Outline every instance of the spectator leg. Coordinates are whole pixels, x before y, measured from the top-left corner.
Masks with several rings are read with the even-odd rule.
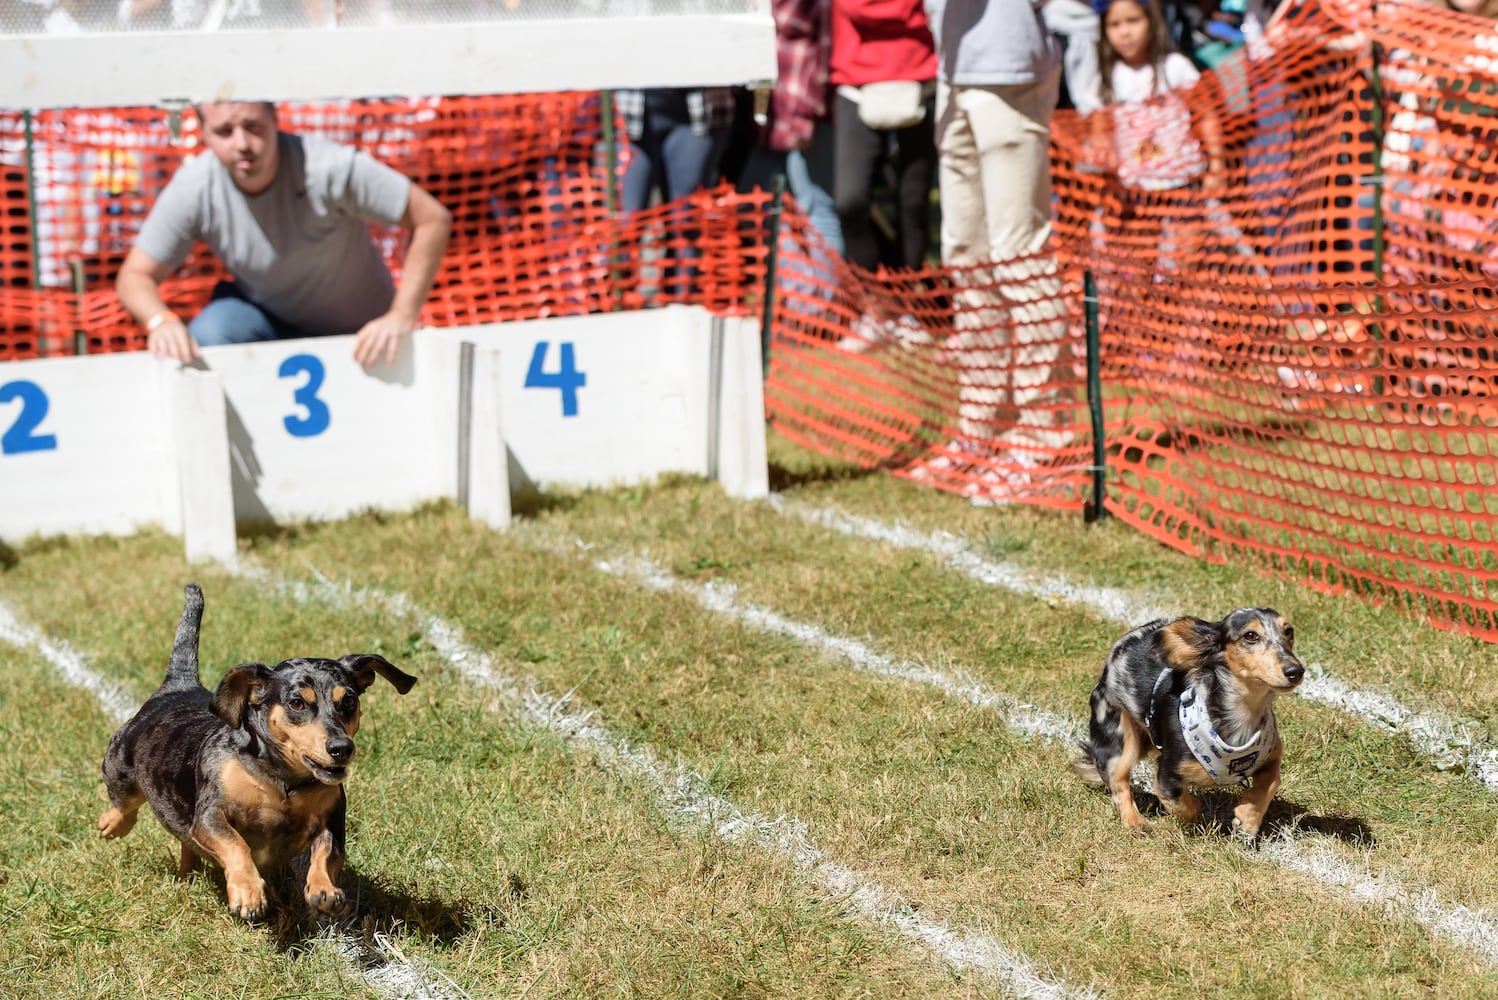
[[[1043,252],[1050,233],[1049,125],[1059,83],[1059,71],[1045,81],[1026,86],[940,88],[938,125],[944,262],[956,268],[997,261],[996,269],[959,272],[955,347],[959,358],[959,430],[965,438],[1001,447],[1050,450],[1068,443],[1070,434],[1055,430],[1063,400],[1055,389],[1065,328],[1055,261]]]
[[[870,215],[874,176],[883,157],[885,134],[867,127],[859,117],[858,105],[846,97],[838,94],[835,115],[835,168],[834,191],[837,214],[840,220],[847,259],[871,272],[879,265],[879,249]]]
[[[930,195],[936,168],[934,98],[926,102],[926,113],[921,122],[896,133],[897,194],[899,206],[899,237],[903,267],[922,268],[930,243]]]
[[[652,191],[658,186],[658,169],[659,151],[647,126],[647,131],[640,141],[631,140],[629,144],[630,159],[621,184],[621,207],[624,214],[633,214],[648,208]]]
[[[236,287],[221,281],[214,289],[212,301],[188,324],[189,333],[198,344],[204,347],[265,341],[277,339],[279,333],[278,324],[262,310],[242,297]]]
[[[704,135],[694,133],[689,123],[682,121],[673,124],[663,137],[661,155],[664,180],[662,195],[664,201],[675,201],[711,185],[716,179],[722,154],[729,137],[729,128],[715,129]],[[671,276],[682,283],[696,272],[682,262],[694,260],[701,254],[695,243],[700,235],[696,228],[682,223],[691,216],[692,208],[683,205],[679,210],[684,218],[673,221],[671,226],[675,238],[679,241],[678,264]],[[675,291],[685,294],[689,289],[679,283]]]
[[[830,250],[842,257],[845,251],[842,229],[833,194],[835,179],[835,128],[829,121],[821,121],[816,126],[810,146],[804,150],[793,151],[785,157],[788,188]]]

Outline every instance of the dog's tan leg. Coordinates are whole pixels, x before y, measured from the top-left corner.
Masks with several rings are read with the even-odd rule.
[[[1272,757],[1258,773],[1254,775],[1252,786],[1244,792],[1235,808],[1233,825],[1235,832],[1252,839],[1257,836],[1270,803],[1280,786],[1281,747],[1277,747]]]
[[[310,908],[330,916],[338,916],[346,910],[347,902],[344,892],[336,885],[336,879],[341,867],[342,857],[334,857],[333,835],[325,827],[313,841],[310,850],[310,862],[305,887],[304,897]]]
[[[138,810],[145,800],[144,794],[138,792],[128,800],[118,805],[113,806],[100,815],[97,824],[100,837],[107,839],[116,839],[124,836],[132,830],[136,822]]]
[[[1131,780],[1132,771],[1139,759],[1142,750],[1144,734],[1140,725],[1127,715],[1122,715],[1120,719],[1122,740],[1122,749],[1112,762],[1105,777],[1114,803],[1124,824],[1135,832],[1144,832],[1151,829],[1151,824],[1139,813],[1132,793]]]
[[[1155,792],[1168,813],[1184,824],[1191,824],[1195,822],[1199,814],[1201,804],[1200,799],[1187,789],[1182,789],[1177,798],[1172,799],[1163,789],[1158,775],[1155,784]]]
[[[199,852],[211,858],[224,869],[229,910],[246,921],[257,921],[266,915],[267,909],[264,881],[255,865],[251,851],[241,835],[226,823],[215,829],[196,823],[190,833],[193,844]]]

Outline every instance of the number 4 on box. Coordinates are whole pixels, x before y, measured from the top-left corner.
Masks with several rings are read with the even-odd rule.
[[[575,417],[578,413],[578,389],[587,385],[586,375],[576,369],[574,345],[568,342],[559,343],[559,367],[555,372],[544,371],[545,358],[550,346],[549,341],[538,341],[535,346],[524,383],[525,388],[555,388],[562,392],[563,417]]]

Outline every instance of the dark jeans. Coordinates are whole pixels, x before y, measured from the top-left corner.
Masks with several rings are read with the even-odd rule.
[[[626,213],[638,212],[648,206],[652,190],[659,188],[662,202],[668,202],[715,183],[720,160],[729,137],[729,129],[724,127],[699,136],[692,131],[684,93],[676,90],[652,90],[646,92],[644,127],[640,140],[630,140],[631,159],[622,183],[622,207]]]
[[[631,158],[622,183],[622,208],[627,215],[649,207],[652,190],[659,188],[663,205],[717,182],[720,160],[732,131],[727,125],[700,136],[693,132],[684,92],[676,89],[647,90],[642,138],[630,141]],[[690,213],[679,207],[666,221],[666,238],[676,245],[675,262],[662,273],[677,295],[688,290],[684,282],[696,273],[689,263],[700,256],[696,244],[700,233],[687,223]]]
[[[875,179],[881,167],[891,166],[898,211],[896,223],[899,266],[911,268],[923,266],[930,242],[931,196],[937,161],[934,96],[925,100],[925,115],[919,123],[903,129],[887,131],[871,129],[860,120],[857,103],[839,94],[835,111],[835,202],[841,223],[847,260],[873,271],[880,262],[879,246],[870,215]]]

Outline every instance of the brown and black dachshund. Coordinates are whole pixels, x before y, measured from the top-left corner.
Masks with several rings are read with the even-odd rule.
[[[404,695],[417,681],[377,655],[359,653],[338,659],[292,658],[273,666],[251,662],[231,668],[212,693],[199,682],[198,639],[204,603],[200,587],[190,583],[164,683],[112,737],[101,768],[111,807],[98,818],[100,836],[118,839],[133,829],[140,806],[148,802],[163,825],[182,842],[180,872],[184,876],[204,857],[224,869],[229,909],[246,920],[260,920],[267,912],[263,873],[280,867],[301,852],[311,852],[303,897],[312,909],[332,916],[344,911],[347,899],[336,883],[344,857],[346,797],[342,784],[355,751],[353,738],[360,724],[360,695],[381,675]]]

